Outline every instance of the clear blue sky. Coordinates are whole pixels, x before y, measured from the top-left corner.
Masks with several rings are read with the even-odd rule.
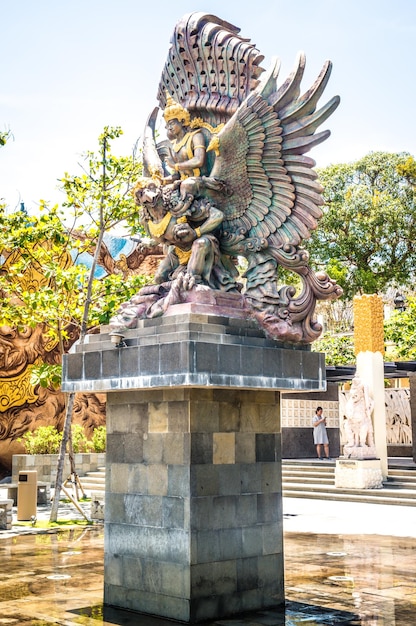
[[[306,53],[307,69],[302,85],[305,91],[311,86],[326,59],[333,60],[333,72],[321,104],[338,93],[342,104],[324,126],[332,131],[330,139],[310,153],[319,166],[355,160],[374,150],[416,153],[416,127],[415,120],[416,82],[415,78],[416,4],[415,0],[307,0],[285,1],[207,0],[203,3],[185,0],[145,3],[134,0],[0,0],[1,33],[0,44],[0,130],[10,128],[15,139],[0,149],[0,197],[4,197],[11,209],[24,201],[30,211],[35,211],[39,198],[59,203],[64,197],[57,191],[57,181],[65,172],[76,173],[82,152],[96,149],[98,136],[105,125],[121,125],[125,136],[113,144],[115,153],[128,154],[141,133],[147,116],[156,104],[156,91],[175,23],[185,14],[194,11],[210,12],[240,27],[242,35],[251,39],[265,56],[263,66],[267,68],[274,55],[282,60],[281,81],[291,72],[298,50]]]

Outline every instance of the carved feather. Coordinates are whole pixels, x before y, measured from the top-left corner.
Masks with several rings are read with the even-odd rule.
[[[313,85],[301,95],[301,83],[304,73],[306,60],[304,53],[299,53],[293,71],[281,86],[277,85],[280,63],[275,58],[266,73],[260,65],[264,57],[250,41],[241,37],[238,28],[214,16],[200,12],[185,16],[178,24],[173,34],[167,60],[159,83],[158,97],[161,107],[165,106],[166,90],[195,116],[199,116],[209,123],[225,122],[224,128],[218,133],[219,153],[216,157],[210,176],[226,181],[230,195],[215,197],[215,203],[224,213],[223,231],[227,233],[227,250],[231,250],[234,241],[240,247],[242,235],[247,238],[247,248],[296,246],[312,232],[321,216],[322,190],[314,170],[315,161],[304,154],[329,137],[329,131],[316,132],[338,106],[340,98],[334,97],[318,109],[318,104],[328,82],[332,65],[327,61]],[[240,234],[235,238],[233,232]]]
[[[254,90],[264,69],[260,65],[264,58],[252,43],[239,35],[240,29],[231,24],[212,15],[201,12],[185,15],[178,23],[173,33],[167,60],[160,80],[157,97],[162,109],[166,105],[166,90],[178,102],[196,116],[203,115],[205,120],[218,124],[229,119],[250,92]]]
[[[273,105],[275,110],[277,111],[284,108],[288,104],[293,103],[299,97],[300,91],[300,85],[304,72],[306,61],[305,55],[301,52],[298,56],[297,61],[297,65],[292,73],[281,87],[273,94],[269,97],[269,103]]]
[[[143,164],[143,175],[149,177],[156,175],[162,177],[164,173],[162,162],[158,152],[154,138],[156,121],[159,109],[156,107],[152,112],[149,117],[146,124],[143,139],[143,151],[144,155]]]
[[[289,138],[293,138],[305,135],[312,135],[316,130],[333,112],[337,107],[341,99],[337,96],[331,99],[326,105],[312,115],[302,118],[300,122],[295,122],[285,125],[285,130],[284,135]]]
[[[322,95],[330,76],[332,69],[332,64],[330,61],[326,61],[317,79],[310,89],[300,98],[283,107],[280,104],[279,112],[279,116],[283,124],[289,124],[293,119],[297,119],[308,116],[315,111],[317,103]]]

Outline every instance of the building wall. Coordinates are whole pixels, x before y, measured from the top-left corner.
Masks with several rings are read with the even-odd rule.
[[[306,394],[298,393],[282,394],[282,458],[316,458],[316,450],[313,441],[313,429],[312,422],[317,406],[322,406],[324,414],[327,418],[327,431],[330,444],[330,455],[336,457],[340,455],[339,400],[337,383],[328,383],[327,392],[311,393]]]
[[[316,451],[313,442],[313,431],[312,420],[317,406],[322,406],[324,414],[327,418],[327,428],[331,456],[336,457],[342,455],[342,448],[345,442],[343,425],[345,412],[345,405],[348,398],[348,390],[340,389],[339,383],[328,383],[327,392],[306,394],[282,394],[282,458],[316,458]],[[386,388],[385,393],[387,442],[389,456],[412,456],[414,438],[412,431],[411,388]],[[412,382],[416,390],[416,377]]]

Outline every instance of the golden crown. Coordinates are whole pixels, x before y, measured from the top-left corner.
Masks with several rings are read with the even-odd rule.
[[[189,111],[180,104],[174,100],[170,94],[166,92],[166,105],[164,111],[163,116],[166,122],[168,122],[173,119],[177,119],[181,122],[186,126],[188,126],[190,122],[190,115]]]

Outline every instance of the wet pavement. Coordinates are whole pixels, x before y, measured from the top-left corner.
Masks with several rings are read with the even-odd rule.
[[[293,626],[327,624],[343,626],[414,626],[416,622],[416,511],[406,507],[323,502],[298,499],[284,499],[286,610],[270,610],[213,622],[222,626]],[[92,626],[168,626],[173,622],[103,606],[103,525],[97,524],[58,532],[14,525],[12,531],[0,531],[0,625],[17,626],[77,625]],[[62,505],[58,518],[82,519],[73,507]],[[38,507],[37,520],[49,519],[48,507]]]

